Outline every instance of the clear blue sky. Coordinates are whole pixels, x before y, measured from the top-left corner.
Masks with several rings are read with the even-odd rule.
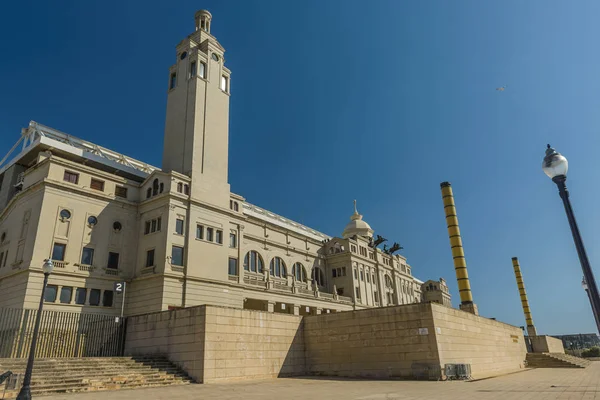
[[[595,327],[587,298],[580,285],[582,274],[562,205],[554,184],[540,170],[546,142],[552,144],[570,160],[569,189],[592,264],[600,272],[600,197],[598,157],[600,146],[600,55],[598,48],[600,3],[593,1],[564,2],[555,0],[487,2],[475,1],[258,1],[102,1],[9,2],[0,7],[0,153],[5,153],[17,139],[20,131],[31,119],[159,166],[161,161],[168,68],[175,60],[175,45],[193,30],[193,13],[203,7],[213,12],[212,31],[227,50],[227,65],[232,71],[230,127],[230,181],[232,189],[249,201],[332,235],[340,235],[352,211],[352,200],[357,198],[360,211],[378,234],[401,243],[417,278],[447,278],[456,306],[459,301],[438,183],[448,180],[453,184],[474,297],[483,315],[517,325],[525,325],[510,259],[519,256],[538,332],[550,334],[593,332]],[[496,92],[495,87],[508,85],[506,92]]]

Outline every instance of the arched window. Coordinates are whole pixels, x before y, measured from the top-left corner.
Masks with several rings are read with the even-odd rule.
[[[246,255],[244,259],[244,269],[248,271],[262,273],[264,264],[263,260],[259,253],[255,251],[249,251]]]
[[[385,275],[385,283],[387,288],[393,288],[393,284],[392,280],[389,275]]]
[[[270,267],[270,272],[271,276],[281,277],[282,278],[286,278],[287,276],[287,272],[285,263],[280,257],[276,257],[271,260]]]
[[[313,270],[313,280],[316,281],[317,285],[320,286],[325,286],[325,277],[323,272],[320,268],[316,267],[314,267]]]
[[[292,274],[295,278],[297,281],[306,282],[307,278],[306,271],[304,267],[301,263],[298,262],[293,265],[292,270]]]
[[[146,198],[150,198],[152,195],[152,188],[149,188],[147,189]]]
[[[152,188],[152,195],[154,196],[158,194],[159,187],[159,183],[158,179],[156,179],[153,181]]]

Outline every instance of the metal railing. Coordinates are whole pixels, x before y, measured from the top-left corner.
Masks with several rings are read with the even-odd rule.
[[[36,350],[36,358],[122,356],[126,330],[126,318],[119,318],[118,323],[114,316],[85,313],[60,312],[47,310],[42,312]],[[35,322],[35,318],[37,310],[0,308],[0,358],[28,358]]]

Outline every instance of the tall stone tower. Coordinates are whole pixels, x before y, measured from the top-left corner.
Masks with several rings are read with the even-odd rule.
[[[224,65],[224,50],[215,37],[211,35],[212,17],[208,11],[202,10],[195,13],[195,32],[189,35],[176,46],[176,63],[170,67],[162,167],[165,172],[175,171],[191,177],[191,197],[197,200],[221,207],[228,208],[230,190],[228,182],[228,131],[230,84],[230,72]]]

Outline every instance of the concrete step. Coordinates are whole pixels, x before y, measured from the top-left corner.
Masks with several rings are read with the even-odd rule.
[[[528,366],[536,368],[585,368],[590,364],[584,361],[586,360],[581,361],[575,358],[566,357],[567,355],[560,353],[528,353],[526,358]]]
[[[32,395],[42,396],[57,393],[64,393],[109,390],[141,388],[188,384],[193,381],[182,371],[163,357],[120,357],[116,358],[80,358],[58,359],[40,359],[35,361],[31,384]],[[0,359],[0,372],[7,370],[20,374],[24,373],[27,359]],[[7,399],[13,398],[18,394],[18,390],[7,392]]]

